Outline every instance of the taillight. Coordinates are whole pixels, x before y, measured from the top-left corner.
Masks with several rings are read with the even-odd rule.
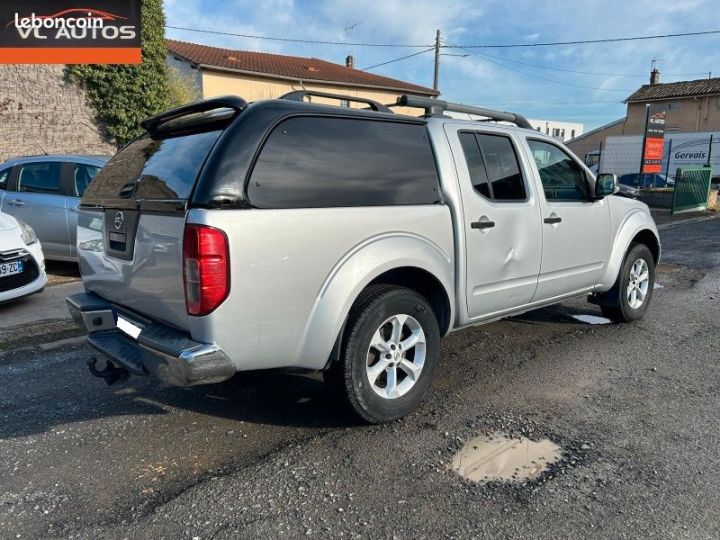
[[[220,230],[209,226],[193,224],[186,224],[183,242],[183,271],[187,314],[197,316],[204,316],[216,309],[228,296],[230,287],[229,249],[226,235]]]

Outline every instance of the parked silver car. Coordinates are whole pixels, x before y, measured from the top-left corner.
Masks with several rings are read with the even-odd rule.
[[[0,211],[16,218],[30,225],[35,231],[42,244],[45,258],[54,260],[73,261],[77,259],[76,239],[77,213],[80,199],[91,181],[110,158],[105,156],[53,155],[20,157],[0,163]]]

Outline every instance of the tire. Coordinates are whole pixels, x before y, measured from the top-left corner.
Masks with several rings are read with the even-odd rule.
[[[652,297],[654,284],[655,273],[654,258],[648,247],[643,244],[631,244],[623,262],[618,279],[615,285],[618,289],[617,298],[612,304],[600,304],[603,315],[616,322],[629,322],[641,319],[647,310]],[[644,280],[645,271],[647,275]]]
[[[348,404],[357,416],[369,423],[380,423],[392,421],[404,416],[416,408],[429,392],[438,366],[440,345],[440,332],[434,312],[426,299],[411,289],[390,285],[372,285],[362,293],[350,311],[339,358],[324,373],[326,384]]]

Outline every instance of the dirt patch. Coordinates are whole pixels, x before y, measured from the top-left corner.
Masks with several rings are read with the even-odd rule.
[[[44,343],[48,343],[64,339],[81,335],[81,330],[72,320],[66,319],[59,320],[50,320],[40,321],[30,324],[21,325],[2,330],[0,330],[0,352],[4,352],[19,348],[31,348]]]

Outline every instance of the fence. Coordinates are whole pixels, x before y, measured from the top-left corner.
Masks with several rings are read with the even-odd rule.
[[[675,185],[671,210],[672,214],[706,209],[710,190],[710,186],[712,175],[712,169],[709,167],[696,167],[692,168],[678,168],[675,177]]]

